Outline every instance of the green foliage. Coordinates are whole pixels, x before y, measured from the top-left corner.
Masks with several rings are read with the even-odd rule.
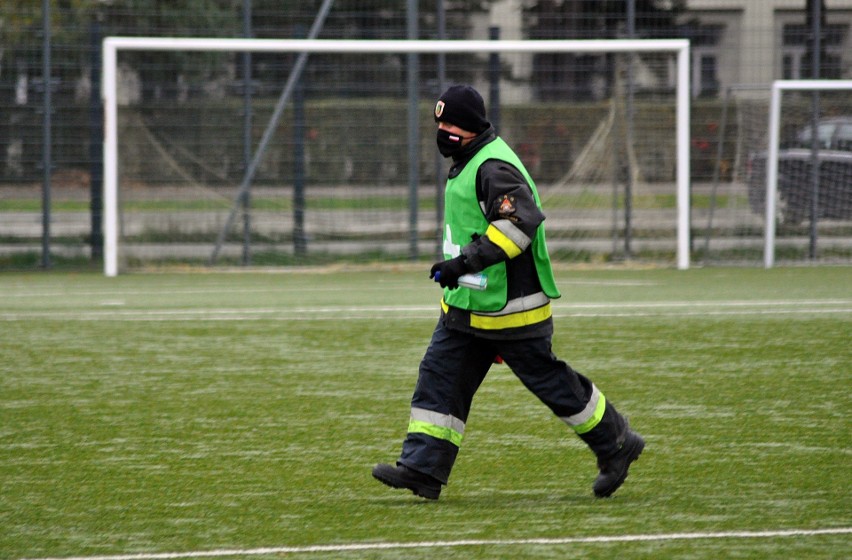
[[[401,542],[526,539],[839,528],[852,527],[848,459],[852,356],[847,339],[852,326],[852,269],[839,267],[762,270],[562,270],[556,275],[565,296],[555,304],[555,353],[592,378],[649,442],[623,488],[611,499],[595,500],[589,487],[596,471],[592,454],[502,366],[495,366],[477,395],[455,472],[437,504],[377,484],[369,475],[373,463],[395,459],[404,434],[417,366],[436,320],[438,291],[423,271],[353,269],[250,274],[139,274],[107,279],[97,274],[0,274],[0,549],[4,558],[68,557]],[[835,535],[559,544],[513,544],[336,552],[337,558],[692,558],[841,558],[850,550],[849,532]],[[318,552],[286,556],[320,558]]]
[[[34,67],[41,63],[43,39],[44,19],[42,3],[31,0],[4,0],[0,5],[0,80],[9,80],[20,64],[27,63]],[[51,56],[54,67],[61,73],[64,67],[83,67],[87,59],[86,54],[75,49],[67,49],[69,45],[87,45],[89,24],[93,7],[98,3],[94,0],[50,0],[50,23],[52,51]]]

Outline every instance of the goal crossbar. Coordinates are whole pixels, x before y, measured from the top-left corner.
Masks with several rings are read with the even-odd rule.
[[[775,223],[778,171],[778,158],[780,143],[781,95],[783,91],[825,91],[852,90],[852,80],[777,80],[772,83],[769,120],[769,143],[767,156],[766,173],[764,262],[765,268],[773,268],[775,260],[775,240],[776,228]]]
[[[677,269],[689,269],[689,213],[689,125],[690,109],[689,86],[689,40],[683,39],[543,40],[484,41],[480,40],[331,40],[309,39],[245,39],[158,37],[106,37],[102,44],[102,93],[105,120],[104,143],[104,272],[106,276],[116,276],[118,272],[118,172],[117,51],[200,51],[245,52],[334,53],[403,53],[424,54],[525,52],[532,53],[553,52],[616,53],[669,52],[677,55],[676,105]]]

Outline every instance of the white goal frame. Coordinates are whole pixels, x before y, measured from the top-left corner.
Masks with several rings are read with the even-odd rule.
[[[117,52],[122,51],[215,51],[238,52],[327,53],[417,53],[421,54],[582,52],[615,53],[670,52],[677,54],[676,101],[676,152],[677,216],[677,268],[689,269],[690,190],[689,179],[690,117],[689,72],[690,43],[687,39],[529,40],[487,41],[477,40],[368,40],[254,39],[140,37],[106,37],[102,45],[102,92],[105,120],[104,143],[104,218],[103,223],[104,245],[104,274],[111,278],[118,274],[118,173],[117,102]]]
[[[777,80],[772,83],[769,118],[769,141],[766,170],[765,227],[764,258],[764,268],[773,268],[775,261],[775,249],[778,167],[778,159],[780,140],[781,95],[783,91],[825,91],[852,90],[852,80]]]

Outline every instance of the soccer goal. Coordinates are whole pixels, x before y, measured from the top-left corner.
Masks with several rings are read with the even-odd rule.
[[[763,85],[733,85],[726,88],[719,113],[713,124],[718,124],[711,142],[716,151],[712,182],[692,184],[692,218],[697,240],[694,258],[706,263],[731,263],[773,266],[777,258],[784,263],[842,263],[852,261],[852,190],[852,94],[847,81],[828,80],[806,81],[780,81]],[[812,142],[815,124],[817,144]]]
[[[103,41],[104,159],[104,273],[113,277],[123,270],[162,264],[239,264],[251,248],[251,264],[309,264],[356,260],[378,261],[433,259],[437,252],[446,162],[437,158],[431,114],[436,97],[449,83],[472,83],[482,92],[498,133],[514,147],[536,181],[547,215],[548,243],[557,260],[604,260],[624,256],[670,261],[682,270],[690,267],[690,155],[689,42],[685,40],[371,41],[109,37]],[[240,80],[241,53],[252,53],[252,79]],[[578,75],[589,78],[575,88]]]
[[[752,198],[765,207],[765,235],[764,264],[767,269],[774,266],[779,245],[777,221],[786,227],[786,245],[801,254],[806,245],[809,260],[816,260],[819,252],[819,238],[834,238],[835,243],[822,248],[824,256],[848,259],[852,252],[849,227],[852,216],[852,80],[781,80],[773,82],[769,115],[768,149],[762,161],[760,155],[756,153],[753,164],[753,175],[758,181],[754,183],[756,195]],[[762,198],[759,189],[761,171],[765,172],[765,190]],[[798,225],[807,218],[809,225],[806,235]]]

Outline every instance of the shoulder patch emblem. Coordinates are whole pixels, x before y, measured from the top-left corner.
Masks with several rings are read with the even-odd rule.
[[[504,195],[499,207],[498,213],[502,216],[509,217],[515,213],[516,209],[513,204],[514,200],[514,197],[509,197],[508,195]]]

